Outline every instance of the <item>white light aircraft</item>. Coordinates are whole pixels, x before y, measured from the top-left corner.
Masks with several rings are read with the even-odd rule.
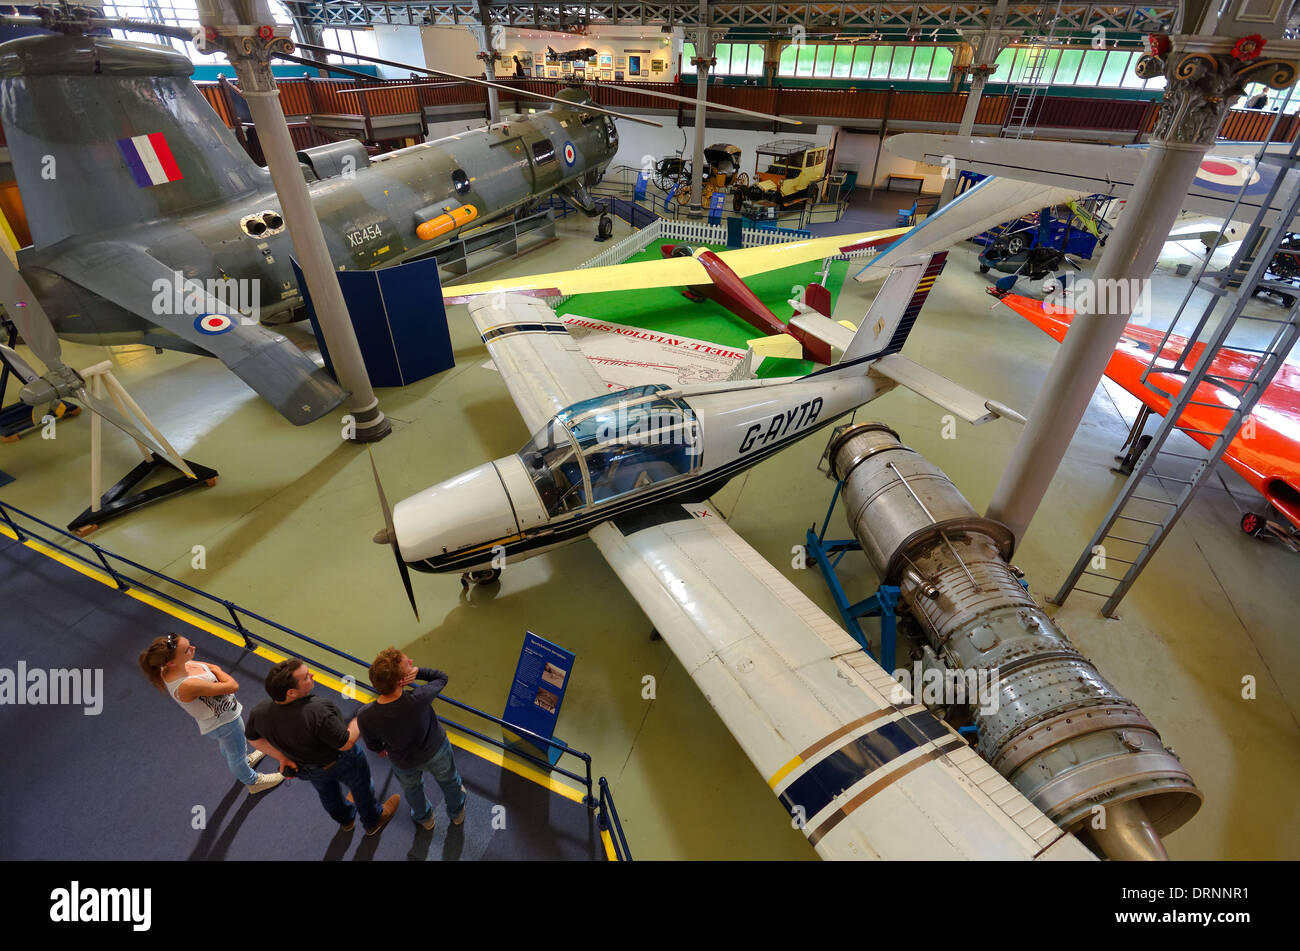
[[[736,475],[903,382],[973,422],[994,418],[986,401],[903,358],[899,352],[946,255],[906,259],[890,273],[858,330],[834,345],[844,351],[839,363],[798,379],[729,381],[685,387],[647,386],[611,393],[551,310],[535,298],[511,294],[489,295],[470,303],[472,317],[524,420],[536,435],[519,453],[478,466],[401,501],[390,514],[380,492],[387,527],[374,540],[392,546],[410,596],[408,566],[427,572],[494,571],[494,558],[523,559],[587,536],[596,544],[819,854],[827,858],[938,859],[1092,859],[1092,853],[1056,825],[977,755],[957,733],[930,714],[835,623],[733,531],[706,499]]]

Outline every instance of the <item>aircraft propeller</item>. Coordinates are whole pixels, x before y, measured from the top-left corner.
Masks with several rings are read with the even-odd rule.
[[[384,492],[373,456],[373,452],[369,453],[377,491],[386,527],[374,536],[373,541],[378,544],[387,544],[391,546],[409,601],[417,619],[419,619],[418,609],[413,590],[409,569],[401,554],[398,544],[391,510]]]

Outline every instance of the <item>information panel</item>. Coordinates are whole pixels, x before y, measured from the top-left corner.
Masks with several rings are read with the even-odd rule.
[[[509,724],[549,739],[554,738],[554,731],[575,657],[573,653],[530,632],[526,632],[503,718]],[[552,764],[558,756],[558,751],[542,750]]]

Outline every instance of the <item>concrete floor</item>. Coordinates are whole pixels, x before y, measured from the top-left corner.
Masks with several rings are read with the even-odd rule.
[[[633,854],[642,859],[810,859],[814,853],[664,643],[650,640],[648,622],[593,546],[586,541],[508,568],[499,586],[463,593],[457,576],[414,576],[422,621],[412,618],[388,551],[369,541],[381,522],[366,452],[343,442],[338,419],[295,430],[216,361],[121,347],[111,354],[121,380],[183,454],[221,470],[220,482],[105,526],[94,541],[366,658],[390,643],[451,674],[450,695],[495,713],[502,710],[525,630],[532,630],[574,651],[578,657],[557,733],[593,756],[596,773],[610,778]],[[1300,858],[1300,649],[1296,620],[1300,557],[1243,535],[1230,497],[1217,488],[1203,492],[1122,606],[1118,621],[1099,618],[1098,599],[1077,593],[1056,614],[1077,646],[1144,711],[1187,764],[1206,798],[1200,813],[1166,842],[1175,859]],[[516,451],[529,436],[497,374],[481,367],[486,353],[461,306],[449,313],[458,366],[435,378],[378,395],[396,431],[373,449],[389,498],[394,501],[475,464]],[[982,393],[1027,412],[1058,344],[987,296],[971,250],[955,251],[906,347],[906,354]],[[1040,601],[1056,589],[1121,483],[1108,469],[1136,412],[1137,401],[1107,382],[1098,390],[1048,497],[1016,556]],[[823,518],[833,485],[814,469],[825,444],[820,437],[802,443],[731,483],[715,500],[735,529],[829,613],[834,607],[819,573],[791,569],[791,552],[809,525]],[[858,419],[882,419],[949,474],[978,510],[984,509],[1019,431],[1003,420],[943,440],[942,410],[900,388],[858,412]],[[0,492],[5,500],[60,525],[87,504],[89,426],[86,416],[60,424],[54,441],[32,435],[0,448],[0,467],[18,478]],[[564,239],[475,276],[480,279],[572,267],[598,252],[586,224],[571,217],[559,226]],[[841,571],[851,596],[866,597],[876,583],[863,558],[848,556]],[[1173,307],[1182,296],[1171,269],[1181,250],[1173,243],[1156,281],[1157,301]],[[111,432],[104,469],[115,478],[135,462],[129,441]],[[876,288],[849,281],[836,317],[860,317]],[[79,367],[104,359],[105,350],[64,344],[66,362]],[[1255,677],[1258,698],[1242,699],[1242,678]],[[642,699],[644,676],[656,677],[656,700]],[[195,545],[206,547],[206,568],[191,567]],[[287,333],[307,344],[309,331],[296,326]],[[847,537],[837,511],[830,534]],[[143,643],[158,631],[138,631],[130,641]]]

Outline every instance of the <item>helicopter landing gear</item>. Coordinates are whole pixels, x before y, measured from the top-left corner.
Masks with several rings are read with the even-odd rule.
[[[602,212],[598,220],[596,232],[595,241],[602,242],[610,239],[613,232],[613,219],[606,213]]]

